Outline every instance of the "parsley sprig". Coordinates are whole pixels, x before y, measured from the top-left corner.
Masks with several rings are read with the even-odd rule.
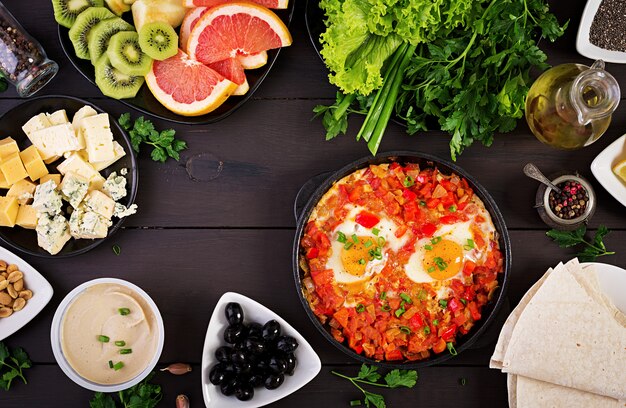
[[[585,245],[582,251],[576,255],[581,262],[593,262],[598,257],[615,254],[615,251],[608,251],[603,241],[604,237],[608,235],[610,231],[606,226],[600,225],[592,241],[585,240],[586,226],[583,225],[574,231],[561,231],[553,229],[547,232],[546,235],[551,238],[562,248],[573,247],[579,245]]]
[[[18,347],[11,350],[2,342],[0,342],[0,389],[7,391],[9,390],[14,379],[19,378],[27,385],[27,381],[22,370],[32,367],[32,363],[24,349]]]
[[[118,392],[120,403],[123,408],[155,408],[162,398],[162,393],[160,385],[150,384],[149,382],[155,374],[154,371],[140,383],[130,388]],[[116,408],[119,406],[111,395],[97,392],[89,403],[91,408]]]
[[[180,159],[180,152],[186,149],[187,145],[185,141],[175,138],[176,131],[172,129],[157,131],[151,121],[142,116],[138,118],[133,122],[130,113],[124,113],[119,117],[118,122],[129,134],[133,150],[138,153],[142,144],[153,146],[151,157],[153,161],[164,163],[169,157],[177,161]]]
[[[332,370],[332,374],[348,380],[363,393],[365,406],[368,407],[372,406],[376,408],[386,408],[386,404],[383,396],[375,393],[369,392],[358,384],[362,384],[392,389],[402,387],[412,388],[416,383],[418,376],[416,370],[403,370],[395,369],[391,371],[384,376],[385,383],[379,383],[382,376],[378,371],[378,367],[374,366],[368,366],[364,363],[356,377],[350,377]],[[350,401],[351,405],[355,406],[360,405],[360,400]]]

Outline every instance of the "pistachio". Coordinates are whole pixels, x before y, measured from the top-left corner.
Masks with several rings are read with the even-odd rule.
[[[19,311],[23,309],[26,304],[26,300],[22,298],[16,298],[14,302],[12,308],[13,306],[13,311]]]
[[[10,308],[6,307],[0,307],[0,318],[5,318],[10,316],[13,312],[14,311]]]
[[[18,297],[18,293],[14,288],[12,284],[9,284],[6,289],[6,290],[10,296],[10,297],[14,299]]]
[[[7,305],[12,302],[12,298],[11,297],[8,293],[3,291],[4,292],[0,292],[0,305]]]
[[[26,300],[30,300],[32,298],[33,294],[31,290],[24,290],[20,291],[18,296]]]
[[[14,283],[17,281],[22,279],[23,278],[23,274],[20,270],[12,272],[8,275],[8,279],[10,283]]]
[[[6,267],[6,271],[9,273],[20,270],[19,269],[19,267],[15,264],[11,264]]]
[[[22,291],[24,287],[24,280],[22,279],[20,279],[13,283],[13,288],[18,292]]]
[[[0,291],[4,290],[8,286],[9,282],[7,279],[3,279],[5,280],[0,280]]]

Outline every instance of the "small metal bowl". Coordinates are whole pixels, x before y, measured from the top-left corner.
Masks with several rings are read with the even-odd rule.
[[[586,191],[588,195],[588,201],[584,213],[579,217],[567,220],[557,216],[550,207],[549,202],[549,196],[552,189],[542,184],[539,188],[536,195],[536,207],[540,217],[547,225],[555,229],[568,231],[576,229],[589,221],[595,212],[596,206],[596,196],[593,188],[589,182],[577,173],[567,172],[551,177],[552,184],[557,185],[566,181],[574,181],[580,183]]]

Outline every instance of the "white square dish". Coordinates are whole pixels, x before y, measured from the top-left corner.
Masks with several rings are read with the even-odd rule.
[[[620,161],[626,159],[626,135],[623,135],[602,151],[594,160],[591,165],[591,170],[594,176],[603,187],[617,200],[626,207],[626,184],[618,176],[613,173],[612,168]]]
[[[9,264],[16,264],[23,273],[24,277],[25,287],[33,292],[33,297],[28,301],[23,309],[14,313],[7,318],[0,318],[0,341],[15,333],[29,322],[44,309],[52,297],[53,293],[52,287],[42,275],[30,265],[21,258],[4,248],[0,246],[0,260],[4,260]]]
[[[588,0],[585,7],[580,23],[577,35],[576,45],[576,49],[578,53],[588,58],[596,60],[601,59],[606,62],[617,63],[626,63],[626,52],[606,50],[595,45],[590,42],[590,31],[593,20],[598,10],[602,0]]]
[[[232,292],[226,292],[219,300],[212,314],[205,339],[201,366],[202,372],[202,390],[206,408],[255,408],[269,404],[292,394],[312,380],[321,371],[321,361],[309,343],[288,323],[274,312],[257,302],[245,296]],[[216,349],[225,344],[223,337],[223,331],[228,325],[225,315],[225,307],[230,302],[239,303],[243,309],[245,322],[256,322],[263,324],[269,320],[274,319],[280,323],[283,334],[294,337],[299,345],[295,352],[297,360],[297,365],[293,376],[286,376],[283,384],[278,389],[270,390],[263,388],[255,388],[255,393],[252,400],[243,402],[233,396],[227,397],[221,394],[219,387],[211,384],[208,378],[209,371],[216,362],[214,355]]]

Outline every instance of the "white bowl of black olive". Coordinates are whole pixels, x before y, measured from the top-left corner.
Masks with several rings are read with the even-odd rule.
[[[248,297],[228,291],[219,300],[212,314],[205,340],[202,363],[202,382],[205,405],[209,408],[218,408],[243,407],[250,408],[264,406],[291,394],[312,380],[321,371],[321,361],[307,341],[290,325],[274,312]]]

